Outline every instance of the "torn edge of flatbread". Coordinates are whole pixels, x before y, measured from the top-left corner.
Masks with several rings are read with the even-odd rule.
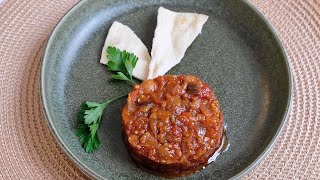
[[[201,33],[202,27],[208,19],[207,15],[192,13],[184,13],[171,11],[162,7],[160,7],[158,11],[157,21],[157,25],[153,42],[151,54],[152,58],[149,68],[148,79],[152,79],[159,76],[159,75],[163,75],[173,67],[179,63],[184,56],[187,49],[199,34]]]
[[[125,50],[131,53],[133,53],[139,58],[137,62],[136,66],[133,71],[133,76],[141,80],[146,80],[148,75],[149,70],[149,66],[151,58],[148,51],[147,47],[144,44],[132,30],[127,26],[122,24],[122,23],[115,21],[111,26],[108,33],[101,55],[100,63],[105,64],[108,62],[106,50],[108,46],[112,46],[117,48],[121,50]]]

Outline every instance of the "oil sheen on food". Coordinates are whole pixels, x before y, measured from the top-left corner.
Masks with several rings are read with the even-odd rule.
[[[224,133],[223,118],[219,103],[209,85],[192,75],[164,75],[151,80],[146,80],[141,85],[136,85],[128,97],[127,103],[124,108],[122,114],[122,118],[123,138],[128,147],[129,152],[138,166],[147,171],[165,177],[175,177],[182,176],[193,173],[207,165],[214,153],[221,147]]]

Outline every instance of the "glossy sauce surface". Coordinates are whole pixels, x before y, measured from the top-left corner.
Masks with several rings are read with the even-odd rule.
[[[222,141],[223,127],[223,120],[222,113],[217,100],[213,92],[208,85],[194,76],[188,75],[179,75],[177,76],[165,75],[152,80],[145,81],[140,85],[136,85],[133,90],[129,95],[127,103],[122,113],[122,122],[125,141],[129,147],[130,153],[137,162],[145,162],[146,168],[166,172],[178,172],[175,174],[180,174],[187,171],[200,169],[199,167],[207,164],[209,159],[220,146]]]

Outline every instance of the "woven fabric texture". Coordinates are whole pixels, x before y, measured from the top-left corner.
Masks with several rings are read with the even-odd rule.
[[[53,28],[58,21],[72,6],[76,4],[78,0],[61,0],[57,1],[43,0],[0,0],[0,128],[0,179],[88,179],[85,175],[62,151],[51,134],[42,114],[39,94],[39,75],[41,60],[45,44]],[[279,139],[267,157],[249,174],[244,178],[249,179],[320,179],[320,36],[320,0],[252,0],[251,3],[258,8],[274,27],[282,40],[287,51],[293,76],[293,93],[292,106],[286,126]]]

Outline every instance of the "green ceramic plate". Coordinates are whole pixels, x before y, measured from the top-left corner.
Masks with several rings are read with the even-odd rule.
[[[43,104],[48,123],[61,147],[80,168],[94,178],[117,179],[158,179],[158,177],[147,173],[137,168],[131,159],[122,140],[120,118],[121,109],[125,103],[125,99],[116,102],[105,111],[99,135],[102,143],[101,149],[91,154],[84,152],[75,134],[75,128],[76,114],[81,103],[86,100],[96,101],[100,102],[111,97],[131,91],[130,85],[122,82],[110,81],[110,74],[105,67],[99,63],[100,55],[107,33],[112,22],[116,20],[125,24],[134,30],[150,50],[156,23],[157,9],[161,6],[177,11],[195,12],[209,15],[209,19],[203,28],[202,34],[196,39],[188,50],[182,62],[171,70],[168,74],[192,74],[198,76],[210,85],[215,92],[220,102],[227,127],[227,135],[231,144],[228,151],[221,155],[205,169],[197,173],[181,179],[219,179],[234,178],[242,176],[248,172],[262,159],[266,156],[275,142],[285,122],[290,103],[291,91],[291,77],[285,53],[275,33],[257,10],[244,1],[224,0],[196,0],[192,1],[180,0],[151,0],[147,1],[101,0],[90,1],[83,0],[62,18],[49,39],[45,53],[42,67],[41,82]]]

